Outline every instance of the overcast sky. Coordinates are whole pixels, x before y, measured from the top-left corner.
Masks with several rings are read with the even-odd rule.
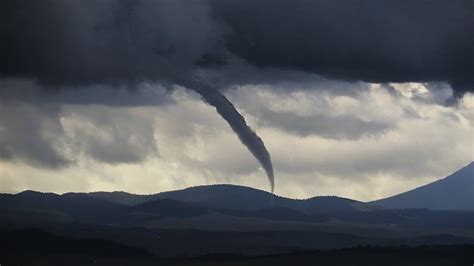
[[[136,193],[151,193],[205,184],[230,183],[270,190],[274,172],[275,193],[295,198],[305,198],[318,195],[335,195],[362,200],[370,200],[395,194],[435,180],[451,173],[474,160],[474,86],[474,30],[471,0],[435,1],[362,1],[357,6],[351,1],[307,0],[285,1],[281,0],[241,1],[234,0],[170,1],[99,1],[49,0],[43,3],[8,0],[0,3],[1,33],[5,40],[0,45],[0,126],[0,192],[17,192],[28,189],[57,192],[77,191],[120,190]]]

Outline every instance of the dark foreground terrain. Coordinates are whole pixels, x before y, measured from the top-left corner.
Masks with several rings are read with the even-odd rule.
[[[284,254],[272,255],[248,256],[231,254],[208,255],[196,257],[162,258],[153,255],[142,249],[127,246],[109,241],[90,239],[75,239],[55,236],[40,230],[33,229],[7,232],[2,233],[2,241],[0,245],[0,264],[5,265],[274,265],[370,265],[444,265],[448,266],[467,265],[474,263],[474,245],[443,245],[408,247],[409,246],[388,247],[360,246],[351,248],[320,251],[296,251]]]

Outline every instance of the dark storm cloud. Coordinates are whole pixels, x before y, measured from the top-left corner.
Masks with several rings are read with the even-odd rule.
[[[360,79],[368,81],[383,82],[392,81],[396,82],[434,80],[442,80],[450,82],[458,92],[474,89],[474,62],[474,2],[469,0],[439,1],[402,1],[398,0],[382,1],[365,0],[361,1],[301,0],[291,1],[277,0],[247,1],[217,0],[213,2],[217,14],[228,27],[226,43],[229,50],[253,64],[263,67],[297,69],[314,72],[331,77],[345,79]]]
[[[30,104],[46,103],[51,104],[99,105],[118,106],[130,107],[135,106],[151,106],[169,104],[174,102],[169,92],[165,87],[152,83],[146,83],[134,84],[132,89],[125,85],[111,85],[107,84],[84,86],[79,89],[75,89],[71,88],[58,90],[46,89],[40,84],[31,80],[25,79],[0,79],[0,100],[11,102],[22,102]]]
[[[132,83],[150,79],[155,79],[176,81],[176,76],[185,75],[193,61],[197,60],[211,48],[216,37],[215,24],[211,23],[207,6],[197,1],[109,1],[105,0],[91,1],[56,0],[36,1],[2,1],[2,19],[1,34],[3,39],[1,52],[2,62],[0,68],[2,76],[15,76],[37,78],[41,83],[61,85],[75,85],[101,83]]]
[[[309,71],[335,78],[372,81],[376,82],[437,80],[450,82],[458,94],[473,89],[474,35],[473,2],[469,0],[402,1],[398,0],[382,1],[279,0],[242,1],[238,0],[168,1],[60,1],[56,0],[36,1],[8,0],[1,3],[2,20],[1,27],[2,44],[0,72],[2,76],[23,76],[35,78],[45,83],[72,84],[111,82],[130,82],[151,79],[166,80],[176,83],[198,67],[218,68],[241,58],[256,66]]]

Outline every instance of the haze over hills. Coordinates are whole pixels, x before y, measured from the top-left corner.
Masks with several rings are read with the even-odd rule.
[[[388,209],[426,208],[436,210],[474,210],[474,162],[471,163],[447,177],[426,185],[417,188],[388,198],[377,200],[370,203]]]

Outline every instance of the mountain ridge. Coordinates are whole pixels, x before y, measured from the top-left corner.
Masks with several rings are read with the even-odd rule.
[[[381,199],[369,202],[370,203],[388,209],[426,208],[436,210],[470,210],[474,211],[474,162],[470,162],[469,164],[449,175],[435,181],[396,195]]]

